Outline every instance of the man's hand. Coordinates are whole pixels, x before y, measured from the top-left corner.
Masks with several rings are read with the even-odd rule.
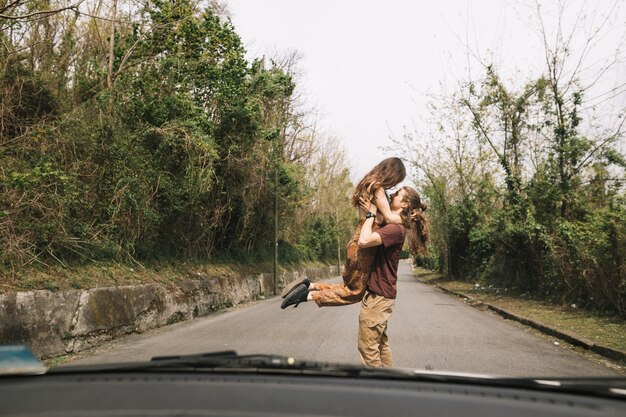
[[[371,212],[375,214],[377,213],[377,206],[367,198],[366,198],[362,196],[359,199],[359,206],[363,211],[367,212]]]
[[[366,212],[370,210],[369,209],[371,203],[369,199],[363,196],[360,196],[359,199],[359,205],[362,210]]]

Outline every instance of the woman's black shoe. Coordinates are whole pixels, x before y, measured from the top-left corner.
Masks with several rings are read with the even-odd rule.
[[[295,280],[288,284],[283,290],[281,294],[282,299],[283,298],[287,297],[290,293],[300,285],[303,284],[308,288],[310,284],[310,280],[308,278],[304,277]]]
[[[299,303],[307,301],[308,292],[308,288],[305,284],[301,284],[287,297],[283,301],[281,305],[281,309],[284,309],[289,306],[295,304],[294,308],[298,306]]]

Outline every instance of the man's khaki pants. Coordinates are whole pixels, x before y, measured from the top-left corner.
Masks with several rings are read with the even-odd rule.
[[[387,328],[387,322],[393,311],[395,300],[386,298],[376,294],[368,290],[362,300],[359,318],[359,325],[358,348],[363,364],[368,366],[383,367],[393,367],[392,355],[386,332]]]

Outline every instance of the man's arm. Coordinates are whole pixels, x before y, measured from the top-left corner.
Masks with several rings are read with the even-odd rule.
[[[360,248],[364,248],[377,246],[382,245],[382,240],[379,234],[372,231],[373,224],[375,220],[375,217],[371,217],[366,219],[362,227],[359,238],[358,245]],[[376,214],[377,212],[377,207],[373,203],[369,203],[367,210]],[[363,201],[362,206],[363,208]]]

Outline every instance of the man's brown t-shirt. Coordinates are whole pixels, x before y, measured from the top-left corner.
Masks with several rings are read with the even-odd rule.
[[[406,230],[404,226],[399,224],[388,224],[375,231],[381,236],[382,244],[377,249],[374,264],[368,285],[368,289],[373,292],[386,298],[396,299],[396,292],[397,272],[401,252],[406,236]]]

